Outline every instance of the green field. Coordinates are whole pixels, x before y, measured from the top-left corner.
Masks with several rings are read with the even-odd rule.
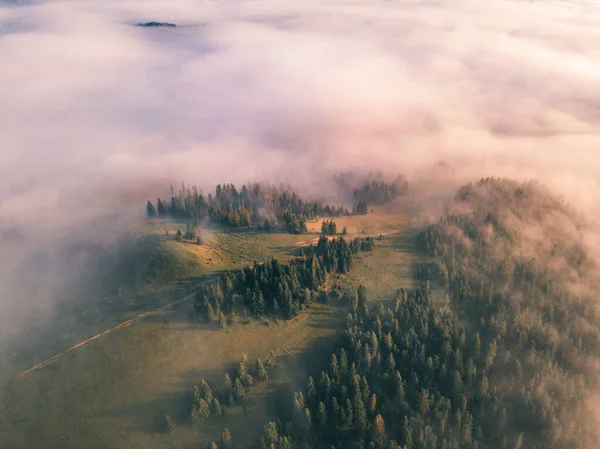
[[[345,305],[340,301],[317,304],[290,321],[274,320],[264,323],[251,319],[233,329],[224,330],[215,325],[195,323],[189,320],[190,301],[151,316],[114,332],[64,356],[54,363],[4,386],[0,392],[0,448],[196,448],[218,439],[224,427],[228,427],[233,435],[234,447],[250,447],[250,442],[237,439],[235,435],[258,436],[266,422],[277,415],[277,407],[289,405],[291,389],[300,388],[308,373],[320,370],[338,339],[345,314]],[[412,286],[412,264],[422,259],[411,244],[416,230],[401,215],[378,211],[367,216],[337,219],[339,229],[347,226],[350,236],[387,234],[378,240],[373,253],[361,255],[349,275],[333,277],[332,282],[343,290],[355,289],[361,283],[367,286],[370,297],[379,300],[392,299],[399,288]],[[290,257],[296,249],[317,237],[321,222],[310,223],[311,233],[303,235],[263,234],[253,231],[202,230],[203,245],[170,241],[180,223],[157,222],[144,224],[141,233],[163,235],[161,242],[196,258],[204,276],[247,264],[275,255],[282,258]],[[191,427],[187,414],[192,386],[204,378],[216,389],[220,388],[225,370],[230,369],[244,352],[252,362],[257,357],[265,358],[272,349],[277,353],[278,363],[271,380],[251,394],[246,407],[229,407],[225,415]],[[168,413],[178,426],[169,434],[161,434],[159,422]],[[126,318],[133,313],[128,311],[118,318]],[[165,236],[165,225],[171,236]]]

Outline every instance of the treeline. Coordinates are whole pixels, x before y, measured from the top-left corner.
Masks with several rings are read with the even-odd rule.
[[[217,185],[214,196],[210,193],[207,198],[195,187],[187,187],[182,183],[181,191],[175,192],[172,188],[172,194],[170,200],[157,199],[156,205],[149,200],[146,207],[147,216],[171,217],[181,219],[197,219],[208,218],[217,222],[237,227],[260,225],[267,230],[284,229],[289,232],[298,233],[306,232],[306,221],[315,219],[319,217],[329,217],[349,215],[348,209],[315,202],[304,201],[294,193],[286,190],[281,191],[273,186],[262,186],[256,183],[248,187],[244,186],[239,190],[232,184]]]
[[[401,196],[408,192],[408,182],[399,176],[393,183],[387,183],[383,181],[373,180],[369,183],[365,183],[362,188],[354,190],[353,195],[354,204],[353,213],[360,214],[366,214],[370,205],[381,205]]]
[[[323,234],[317,245],[308,247],[305,251],[305,255],[285,264],[274,258],[270,262],[258,264],[238,270],[224,273],[217,284],[203,287],[196,295],[194,310],[196,317],[233,323],[237,322],[237,314],[245,308],[249,308],[255,315],[266,315],[283,316],[290,320],[315,299],[315,291],[326,283],[331,273],[346,274],[353,265],[353,255],[359,251],[371,251],[375,245],[372,238],[357,238],[348,243],[343,237],[328,240]]]

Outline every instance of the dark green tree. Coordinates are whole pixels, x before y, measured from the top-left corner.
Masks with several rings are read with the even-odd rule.
[[[156,214],[156,210],[152,202],[148,201],[147,203],[146,210],[148,218],[153,218]]]
[[[159,216],[162,217],[166,217],[167,213],[167,209],[165,204],[159,197],[157,200],[157,211]]]

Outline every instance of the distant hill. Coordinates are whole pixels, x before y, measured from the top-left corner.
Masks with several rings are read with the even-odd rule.
[[[165,22],[160,22],[150,21],[152,22],[139,23],[138,26],[145,27],[176,27],[176,24],[169,23]]]

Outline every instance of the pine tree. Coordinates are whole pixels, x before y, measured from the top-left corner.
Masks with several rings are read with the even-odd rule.
[[[369,411],[371,414],[372,417],[375,413],[377,409],[377,398],[376,394],[373,393],[371,396],[369,404]]]
[[[264,434],[262,438],[261,437],[262,448],[265,449],[277,448],[277,446],[280,440],[278,431],[277,426],[274,422],[270,422],[264,426]]]
[[[225,373],[224,376],[224,392],[227,393],[231,392],[233,386],[232,383],[231,379],[228,373]]]
[[[353,421],[353,410],[352,405],[350,399],[346,399],[343,409],[345,417],[346,418],[342,419],[343,424],[343,428],[344,428],[348,429],[352,427]]]
[[[330,235],[336,235],[337,233],[337,226],[336,224],[332,219],[329,224],[329,226],[328,230]]]
[[[227,427],[225,427],[221,436],[221,448],[224,449],[229,449],[231,446],[231,440],[232,438],[230,432]]]
[[[412,428],[409,423],[408,418],[405,414],[403,422],[402,431],[403,438],[405,445],[408,449],[412,449],[413,447],[413,441]]]
[[[156,214],[156,210],[154,206],[151,201],[148,201],[147,204],[146,209],[148,218],[153,218]]]
[[[292,449],[292,445],[290,439],[286,436],[282,436],[279,443],[278,449]]]
[[[195,404],[199,403],[200,399],[202,399],[202,397],[199,389],[198,386],[194,386],[193,389],[193,404]]]
[[[386,431],[385,430],[385,423],[383,417],[379,414],[377,414],[374,419],[371,428],[371,440],[375,441],[384,436]]]
[[[197,403],[199,404],[194,404],[192,411],[192,422],[196,422],[198,421],[202,422],[206,420],[210,415],[210,408],[209,404],[206,400],[202,399]]]
[[[238,322],[238,317],[235,311],[236,310],[232,310],[229,315],[229,324],[230,326],[235,328],[237,326]]]
[[[264,382],[268,379],[268,375],[267,372],[260,359],[257,359],[256,362],[255,370],[255,374],[257,378],[260,382]]]
[[[200,398],[205,400],[208,404],[209,403],[211,402],[213,398],[213,394],[211,389],[208,383],[203,379],[201,379],[199,389]]]
[[[332,380],[336,383],[339,378],[339,366],[336,354],[332,354],[331,359],[329,372],[330,372]]]
[[[313,377],[311,375],[308,379],[307,394],[308,399],[312,401],[316,400],[317,394],[316,389]]]
[[[252,299],[252,302],[251,307],[254,314],[260,315],[264,314],[265,309],[265,305],[264,298],[262,293],[259,289],[258,293],[255,292]]]
[[[272,368],[276,367],[276,355],[274,351],[272,350],[271,350],[267,359],[267,363],[266,361],[267,366],[271,367]]]
[[[473,339],[473,356],[476,361],[477,361],[480,355],[481,351],[481,342],[479,332],[475,332]]]
[[[321,429],[325,429],[327,426],[327,410],[325,404],[322,402],[320,402],[318,408],[317,414],[317,418],[319,425]]]
[[[165,203],[159,198],[157,200],[157,212],[160,217],[164,217],[167,215],[167,211]]]
[[[352,402],[353,407],[354,411],[354,423],[355,427],[360,433],[364,432],[367,428],[368,423],[367,419],[367,415],[362,398],[359,392],[357,391]]]
[[[245,397],[246,393],[244,387],[241,382],[239,378],[237,378],[234,382],[232,392],[235,403],[239,403],[243,401]]]
[[[492,365],[497,353],[497,347],[496,340],[493,340],[489,345],[488,350],[486,355],[485,366],[486,371]]]
[[[221,405],[218,399],[216,397],[212,400],[210,408],[211,412],[214,416],[220,416],[224,413],[223,412]]]
[[[169,415],[165,415],[163,419],[162,427],[164,433],[168,433],[175,429],[175,425],[170,416]]]
[[[367,301],[367,293],[366,288],[362,285],[360,285],[357,290],[358,302],[359,309],[366,305]]]

